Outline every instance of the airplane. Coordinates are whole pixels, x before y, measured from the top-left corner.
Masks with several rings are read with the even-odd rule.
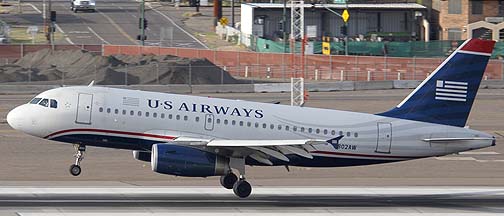
[[[11,110],[7,116],[8,124],[16,130],[45,139],[72,144],[75,148],[75,161],[70,168],[70,173],[75,177],[81,173],[81,163],[87,146],[132,150],[134,158],[151,163],[152,170],[157,173],[190,177],[220,176],[220,182],[223,187],[232,190],[237,197],[246,198],[252,193],[252,187],[246,179],[245,167],[253,166],[346,167],[395,162],[450,154],[494,146],[496,139],[492,135],[465,127],[484,72],[494,47],[495,41],[468,39],[457,49],[399,104],[388,111],[375,114],[244,101],[103,87],[92,85],[55,88],[41,93],[30,101]]]

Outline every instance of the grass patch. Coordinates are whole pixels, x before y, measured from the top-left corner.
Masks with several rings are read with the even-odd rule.
[[[32,35],[29,33],[27,33],[27,27],[11,27],[9,36],[11,45],[12,44],[21,44],[19,43],[31,44],[32,42]],[[42,27],[39,27],[39,31],[35,36],[34,44],[44,43],[47,43],[47,40],[42,29]],[[54,40],[56,41],[60,40],[64,38],[62,34],[59,32],[55,32],[54,35]]]

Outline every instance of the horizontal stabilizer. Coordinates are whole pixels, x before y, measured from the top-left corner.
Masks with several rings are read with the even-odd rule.
[[[484,140],[495,140],[495,138],[483,137],[469,137],[467,138],[435,138],[423,139],[423,141],[428,142],[448,142],[465,141]]]

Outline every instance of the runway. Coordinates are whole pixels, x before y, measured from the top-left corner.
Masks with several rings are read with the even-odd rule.
[[[230,215],[255,215],[259,214],[282,215],[304,214],[317,215],[332,215],[336,214],[359,215],[395,214],[402,215],[434,214],[439,215],[495,215],[504,214],[504,187],[255,187],[252,196],[247,199],[240,199],[234,196],[231,191],[218,187],[94,187],[0,187],[0,213],[23,215],[91,215],[105,214],[136,215],[162,215],[168,213],[172,214],[197,215],[219,214]]]

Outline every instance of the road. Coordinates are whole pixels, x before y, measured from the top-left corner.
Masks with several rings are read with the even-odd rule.
[[[138,27],[139,21],[139,3],[132,0],[103,0],[97,1],[97,12],[81,12],[75,13],[70,10],[70,0],[52,0],[52,10],[57,11],[57,27],[66,37],[63,42],[69,44],[110,44],[131,45],[140,44],[136,39],[140,31]],[[167,46],[193,48],[206,48],[206,46],[184,29],[174,19],[170,17],[170,13],[162,6],[158,3],[146,3],[146,18],[148,21],[148,27],[146,31],[147,39],[147,45],[160,45]],[[23,18],[25,22],[42,25],[43,23],[41,12],[40,16],[26,15],[19,16],[19,20]],[[44,5],[42,1],[29,1],[22,1],[32,6],[33,10],[38,11],[43,11]]]

